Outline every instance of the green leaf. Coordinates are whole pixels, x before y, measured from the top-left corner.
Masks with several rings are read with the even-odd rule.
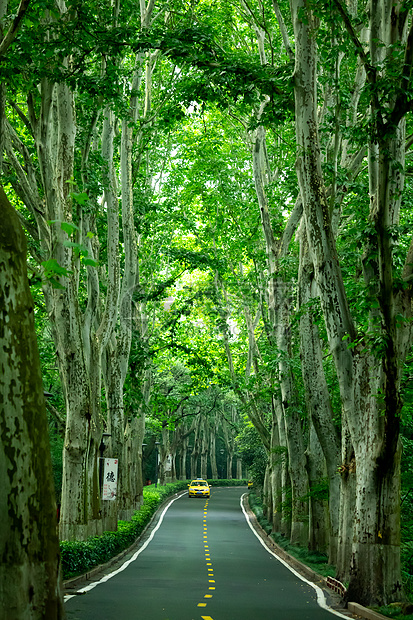
[[[59,289],[65,289],[66,287],[57,281],[55,278],[52,277],[50,278],[49,279],[50,284],[51,282],[52,288]]]
[[[71,195],[71,196],[75,202],[77,202],[79,205],[84,206],[88,201],[88,194],[84,192],[80,193],[76,193],[72,192]]]
[[[82,255],[87,256],[88,254],[88,249],[82,244],[70,241],[64,241],[63,244],[65,247],[69,247],[73,248],[78,255]]]
[[[85,265],[88,266],[97,267],[99,263],[98,262],[98,261],[88,258],[83,258],[81,262]]]
[[[75,224],[67,222],[61,222],[61,224],[60,225],[62,230],[67,233],[68,236],[71,236],[78,228]]]
[[[58,263],[56,259],[53,258],[43,262],[40,264],[43,266],[45,273],[45,277],[50,278],[54,275],[61,276],[65,276],[65,277],[69,276],[72,272],[63,267]]]

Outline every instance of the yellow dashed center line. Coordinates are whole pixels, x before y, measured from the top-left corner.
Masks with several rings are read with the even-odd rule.
[[[207,527],[206,522],[208,501],[205,502],[203,517],[203,536],[205,553],[205,557],[208,575],[208,583],[211,584],[211,583],[215,584],[215,580],[209,578],[214,577],[213,572],[212,563],[207,542]],[[211,616],[201,616],[202,620],[213,620]],[[206,607],[207,603],[203,601],[202,603],[198,603],[197,607]],[[205,594],[203,599],[209,599],[214,596],[211,594]],[[215,590],[215,586],[209,586],[208,589],[210,591]]]

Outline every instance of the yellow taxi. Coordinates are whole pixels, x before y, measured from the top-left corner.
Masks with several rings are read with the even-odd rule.
[[[210,497],[210,487],[206,480],[202,479],[196,479],[191,481],[191,482],[188,486],[188,497],[196,497],[198,496],[203,497]]]

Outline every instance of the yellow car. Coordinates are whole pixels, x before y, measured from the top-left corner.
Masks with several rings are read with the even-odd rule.
[[[198,496],[203,497],[210,497],[210,487],[206,480],[201,479],[192,480],[188,487],[188,497],[196,497]]]
[[[248,487],[249,489],[253,487],[253,482],[252,480],[248,480]]]

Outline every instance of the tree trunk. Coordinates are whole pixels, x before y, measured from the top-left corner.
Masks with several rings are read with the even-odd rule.
[[[277,419],[273,411],[273,416],[271,436],[271,447],[269,456],[270,486],[272,493],[271,520],[274,531],[278,532],[282,531],[282,506],[283,498],[282,475],[282,470],[286,471],[286,454],[284,450],[281,446]]]
[[[271,522],[272,514],[273,495],[273,491],[271,477],[271,466],[269,462],[266,467],[263,486],[262,492],[262,496],[263,514],[266,519]]]
[[[0,581],[2,617],[11,620],[29,619],[34,620],[56,620],[64,617],[55,503],[47,420],[34,323],[33,304],[27,280],[26,261],[26,240],[17,215],[8,200],[2,188],[0,188],[0,208],[2,215],[0,230],[0,346],[1,355],[0,392],[1,403],[0,472],[2,483],[2,497],[0,517],[2,531],[0,547]]]
[[[212,479],[216,480],[219,478],[216,457],[216,429],[215,427],[210,430],[209,449]]]
[[[233,476],[232,470],[233,464],[233,454],[231,453],[229,454],[227,454],[226,471],[226,476],[227,480],[232,480]]]
[[[353,530],[355,521],[355,502],[356,490],[355,461],[354,450],[351,441],[350,433],[345,419],[342,422],[342,440],[341,463],[338,470],[341,478],[340,490],[339,531],[336,567],[336,575],[338,579],[344,583],[350,581],[350,568],[352,553]]]
[[[288,467],[288,455],[285,422],[281,400],[277,395],[273,395],[272,399],[273,415],[275,417],[277,424],[278,437],[272,437],[272,448],[279,439],[279,458],[281,470],[281,533],[290,539],[291,534],[291,502],[289,501],[291,486],[291,482]],[[275,430],[273,423],[273,431]]]
[[[307,455],[307,464],[309,483],[310,496],[309,503],[309,530],[308,547],[310,551],[316,551],[325,552],[328,547],[329,532],[327,502],[323,497],[319,497],[320,493],[325,494],[324,489],[320,489],[326,477],[325,464],[324,455],[313,424],[310,422],[309,441]]]
[[[205,420],[203,420],[202,427],[201,451],[200,474],[201,478],[207,479],[207,471],[209,448],[208,440],[209,438],[209,429],[207,428],[207,424]]]
[[[296,390],[289,360],[291,347],[290,341],[289,308],[290,303],[289,298],[290,293],[284,283],[278,280],[276,290],[276,297],[278,309],[278,323],[276,327],[277,346],[280,352],[278,366],[282,408],[285,420],[286,438],[288,453],[288,464],[291,482],[292,496],[291,531],[291,544],[307,545],[308,539],[308,504],[306,498],[308,490],[308,484],[304,443],[298,406]]]
[[[323,369],[322,352],[318,328],[314,323],[309,302],[315,298],[315,292],[314,269],[309,255],[306,234],[301,236],[298,303],[301,312],[300,319],[300,344],[301,366],[308,414],[313,424],[325,458],[329,483],[329,517],[330,521],[329,546],[329,561],[332,565],[336,565],[340,514],[340,476],[339,472],[340,458],[340,444],[333,422],[333,413],[330,396]]]

